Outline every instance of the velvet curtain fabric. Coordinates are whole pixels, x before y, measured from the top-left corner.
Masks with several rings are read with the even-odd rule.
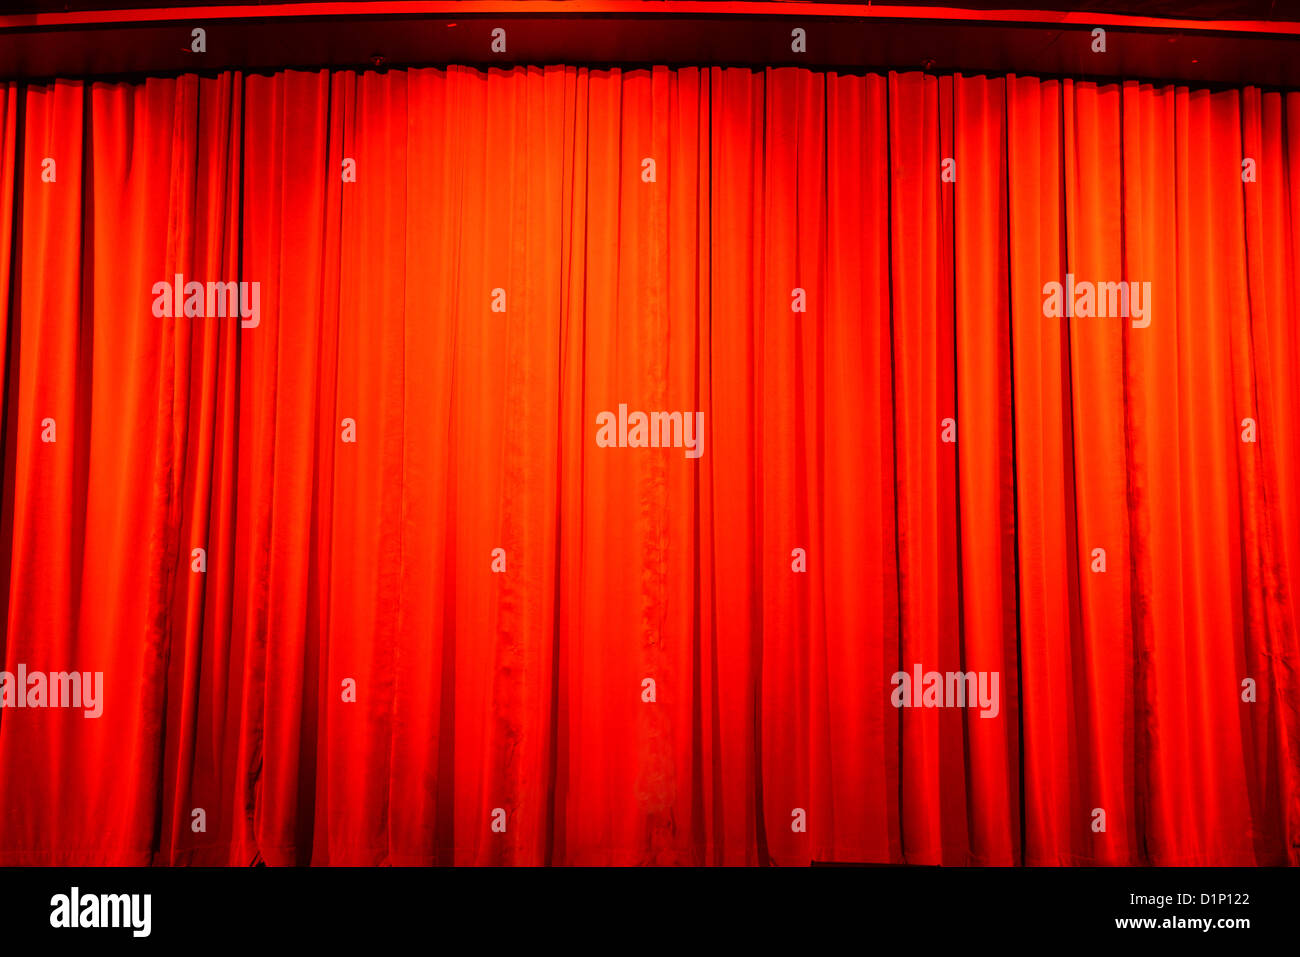
[[[1296,581],[1300,565],[1300,358],[1295,224],[1300,220],[1300,94],[1030,78],[820,73],[801,69],[595,69],[561,67],[242,75],[0,85],[0,308],[3,312],[2,662],[13,697],[0,711],[0,864],[806,863],[818,860],[961,864],[1282,864],[1300,855],[1300,689]],[[600,442],[598,421],[642,411],[701,415],[697,450]],[[30,673],[102,675],[101,714],[30,704]],[[990,707],[900,688],[899,673],[996,676]],[[189,282],[257,283],[254,310],[220,316],[184,291]],[[1134,294],[1124,313],[1097,308],[1116,283]],[[1053,281],[1072,314],[1050,316]]]

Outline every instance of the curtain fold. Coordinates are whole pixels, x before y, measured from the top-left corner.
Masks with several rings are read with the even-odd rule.
[[[1126,82],[711,68],[553,68],[312,72],[0,84],[0,368],[4,368],[0,682],[0,864],[800,864],[826,860],[933,864],[1300,864],[1300,599],[1300,347],[1295,225],[1300,219],[1300,94]],[[102,673],[101,715],[32,696],[21,674]],[[663,425],[664,447],[636,447],[635,414]],[[953,673],[992,700],[952,701]],[[940,689],[900,686],[936,671]]]

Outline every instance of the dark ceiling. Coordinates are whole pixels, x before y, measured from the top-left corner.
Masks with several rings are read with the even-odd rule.
[[[836,14],[837,2],[712,3],[702,0],[689,15],[673,3],[575,3],[485,2],[461,8],[454,2],[242,3],[169,4],[153,0],[122,5],[102,0],[39,3],[0,1],[0,78],[100,77],[293,68],[380,68],[448,64],[695,65],[802,66],[829,69],[886,69],[1171,81],[1300,89],[1300,2],[1197,0],[1181,4],[1164,0],[1097,0],[1064,6],[1033,0],[914,0],[907,4],[872,2],[872,16],[859,9]],[[1096,54],[1088,12],[1104,18],[1108,47]],[[509,53],[493,51],[490,32],[509,26]],[[201,23],[207,34],[206,50],[191,51],[190,30]],[[924,8],[941,6],[999,12],[961,17]],[[806,29],[806,48],[792,51],[791,24]],[[21,13],[71,13],[37,21]],[[1044,11],[1048,16],[1018,15],[1015,10]]]
[[[1046,10],[1101,13],[1189,19],[1235,19],[1289,21],[1300,21],[1300,2],[1296,0],[1156,0],[1087,0],[1075,3],[1061,3],[1048,0],[904,0],[881,3],[868,0],[819,0],[828,3],[855,3],[880,7],[899,6],[932,6],[955,7],[976,10]],[[142,9],[192,6],[182,0],[66,0],[62,2],[34,2],[30,0],[0,0],[0,11],[7,13],[49,13],[96,10]],[[203,6],[268,6],[310,2],[310,0],[207,0]]]

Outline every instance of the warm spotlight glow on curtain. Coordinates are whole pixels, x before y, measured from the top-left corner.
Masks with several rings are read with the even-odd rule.
[[[0,572],[6,596],[0,724],[0,863],[805,863],[821,860],[962,864],[1271,864],[1300,862],[1300,345],[1295,226],[1300,220],[1300,94],[1055,80],[735,69],[552,69],[311,73],[0,85],[0,308],[5,310]]]

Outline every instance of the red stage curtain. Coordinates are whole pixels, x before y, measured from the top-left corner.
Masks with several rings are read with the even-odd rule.
[[[1295,224],[1300,222],[1300,94],[1025,78],[841,75],[796,69],[546,69],[309,73],[0,85],[0,308],[4,308],[3,669],[103,672],[103,716],[56,708],[0,709],[0,863],[804,863],[821,860],[962,864],[1293,864],[1300,860],[1300,655],[1296,634],[1300,549],[1300,354]],[[628,409],[703,412],[703,450],[599,447],[597,415]],[[1123,318],[1044,318],[1045,282],[1151,282],[1147,327]],[[155,282],[259,281],[260,320],[154,317]],[[997,672],[1000,709],[893,707],[893,674],[922,670]]]

